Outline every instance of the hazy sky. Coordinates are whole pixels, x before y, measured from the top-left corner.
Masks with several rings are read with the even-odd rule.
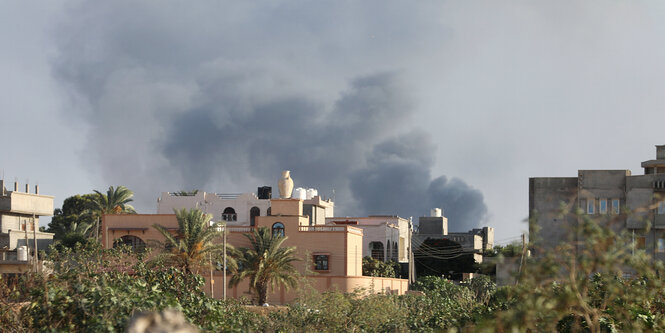
[[[536,176],[575,176],[578,169],[629,169],[641,175],[640,161],[655,158],[655,144],[664,144],[665,113],[665,5],[660,1],[438,1],[198,1],[194,2],[142,1],[0,2],[0,80],[3,147],[0,164],[7,182],[39,183],[42,194],[55,195],[57,208],[67,196],[124,184],[136,192],[136,208],[142,213],[154,213],[160,192],[194,189],[216,192],[252,192],[264,184],[275,187],[281,170],[290,169],[297,187],[316,187],[326,197],[335,192],[338,215],[395,214],[416,219],[434,207],[443,207],[453,232],[487,224],[496,228],[496,240],[506,241],[527,229],[522,220],[528,216],[528,178]]]

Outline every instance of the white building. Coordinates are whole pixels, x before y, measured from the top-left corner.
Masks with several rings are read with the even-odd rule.
[[[231,226],[255,226],[255,216],[270,216],[270,200],[272,196],[270,187],[261,187],[257,190],[258,195],[253,193],[230,194],[199,192],[190,195],[178,193],[163,192],[158,200],[157,214],[172,214],[174,210],[197,208],[208,214],[213,215],[213,221],[225,221]],[[303,206],[303,214],[310,217],[310,225],[320,225],[325,223],[325,218],[334,214],[334,203],[330,200],[325,200],[319,196],[315,189],[303,190]],[[300,195],[301,191],[295,191]]]
[[[338,217],[326,218],[326,224],[346,225],[352,225],[363,230],[363,257],[368,256],[379,260],[386,261],[393,260],[400,263],[408,263],[410,256],[412,227],[409,220],[396,216],[385,216],[375,215],[366,217]]]

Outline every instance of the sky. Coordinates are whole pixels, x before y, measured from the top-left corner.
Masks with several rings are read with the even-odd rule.
[[[662,132],[665,115],[665,5],[659,1],[509,1],[193,1],[77,1],[50,2],[0,1],[0,103],[3,143],[0,165],[6,182],[39,184],[41,194],[53,195],[58,208],[66,197],[123,184],[135,192],[135,206],[140,213],[154,213],[160,192],[197,189],[221,193],[254,192],[259,185],[276,186],[281,170],[290,170],[296,187],[317,188],[324,197],[334,197],[338,216],[393,215],[415,218],[428,214],[431,208],[442,207],[452,232],[486,225],[494,227],[497,243],[514,241],[527,229],[529,177],[575,177],[578,169],[627,169],[641,175],[640,162],[655,158],[655,145],[665,143]]]

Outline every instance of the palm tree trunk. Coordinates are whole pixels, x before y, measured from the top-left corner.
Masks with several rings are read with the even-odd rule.
[[[267,302],[267,284],[261,284],[257,286],[258,300],[259,305],[262,305]]]

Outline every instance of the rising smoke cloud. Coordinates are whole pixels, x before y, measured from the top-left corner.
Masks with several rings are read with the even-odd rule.
[[[130,4],[118,2],[102,4],[84,1],[70,8],[69,19],[58,28],[58,56],[53,62],[54,74],[76,103],[76,110],[66,110],[64,116],[81,115],[91,126],[85,155],[91,171],[98,173],[110,184],[123,184],[136,191],[138,208],[149,213],[159,192],[197,188],[208,191],[225,192],[250,191],[263,184],[274,184],[281,169],[291,169],[297,186],[316,187],[325,195],[335,194],[338,215],[397,214],[407,217],[425,215],[432,207],[443,207],[454,230],[478,226],[488,213],[481,193],[457,178],[432,177],[436,147],[429,136],[411,122],[417,105],[402,74],[400,60],[404,54],[433,38],[442,38],[447,32],[413,38],[435,20],[420,20],[428,11],[408,5],[387,6],[381,18],[402,21],[402,28],[373,37],[372,33],[388,27],[385,22],[335,21],[342,20],[348,9],[328,5],[310,6],[306,10],[285,4],[275,6],[231,5],[221,7],[214,2],[198,2],[185,9],[176,4]],[[354,39],[355,33],[367,33],[370,38]],[[395,40],[402,42],[402,48],[395,48]]]

